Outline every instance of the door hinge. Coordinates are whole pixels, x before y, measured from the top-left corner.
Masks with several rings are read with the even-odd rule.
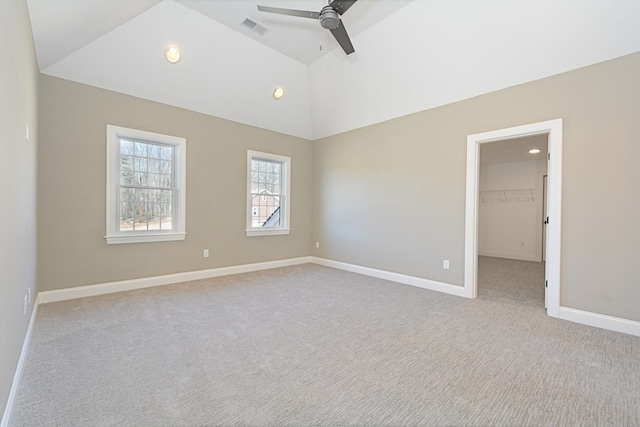
[[[545,288],[548,288],[548,280],[545,280]]]

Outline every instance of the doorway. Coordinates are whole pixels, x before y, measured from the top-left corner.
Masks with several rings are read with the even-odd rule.
[[[544,308],[545,281],[542,256],[543,242],[544,177],[547,171],[548,133],[480,144],[479,176],[478,235],[478,297],[517,301],[538,309]]]
[[[546,200],[547,213],[548,217],[546,241],[545,292],[545,305],[547,309],[547,314],[557,318],[560,300],[560,253],[562,154],[562,119],[547,121],[471,135],[467,136],[467,164],[465,230],[465,259],[464,292],[466,297],[473,298],[477,297],[478,251],[479,159],[480,148],[482,144],[536,135],[548,135],[547,195]]]

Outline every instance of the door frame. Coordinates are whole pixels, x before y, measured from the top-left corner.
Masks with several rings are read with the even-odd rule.
[[[546,173],[542,176],[542,188],[543,194],[542,192],[543,197],[542,201],[543,205],[542,210],[542,221],[543,219],[542,228],[542,250],[541,259],[544,263],[546,260],[546,254],[547,224],[546,217],[548,216],[547,207],[547,200],[546,202],[547,194],[547,185],[548,185],[547,181],[548,177]]]
[[[561,217],[562,185],[562,143],[563,123],[562,118],[546,121],[469,135],[467,139],[466,205],[465,214],[465,252],[464,295],[469,298],[477,297],[478,259],[478,238],[479,168],[479,156],[481,144],[522,137],[544,134],[548,135],[547,196],[547,214],[550,219],[547,229],[545,274],[546,286],[545,298],[547,306],[547,315],[554,317],[559,317],[560,295]]]

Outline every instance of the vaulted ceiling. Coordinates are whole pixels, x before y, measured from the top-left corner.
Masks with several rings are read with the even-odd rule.
[[[639,0],[359,0],[342,17],[357,52],[346,57],[329,32],[312,20],[257,12],[257,5],[318,11],[327,3],[319,0],[28,0],[38,61],[42,73],[309,139],[316,139],[640,51]],[[169,64],[162,55],[169,44],[180,48],[184,57],[176,64]],[[261,34],[242,24],[246,18],[267,29]],[[272,99],[273,88],[281,86],[286,92],[281,100]]]

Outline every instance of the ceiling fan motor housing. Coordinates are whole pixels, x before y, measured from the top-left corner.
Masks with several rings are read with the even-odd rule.
[[[340,19],[338,13],[329,5],[322,8],[320,15],[320,22],[322,27],[326,29],[332,30],[338,28],[340,24]]]

